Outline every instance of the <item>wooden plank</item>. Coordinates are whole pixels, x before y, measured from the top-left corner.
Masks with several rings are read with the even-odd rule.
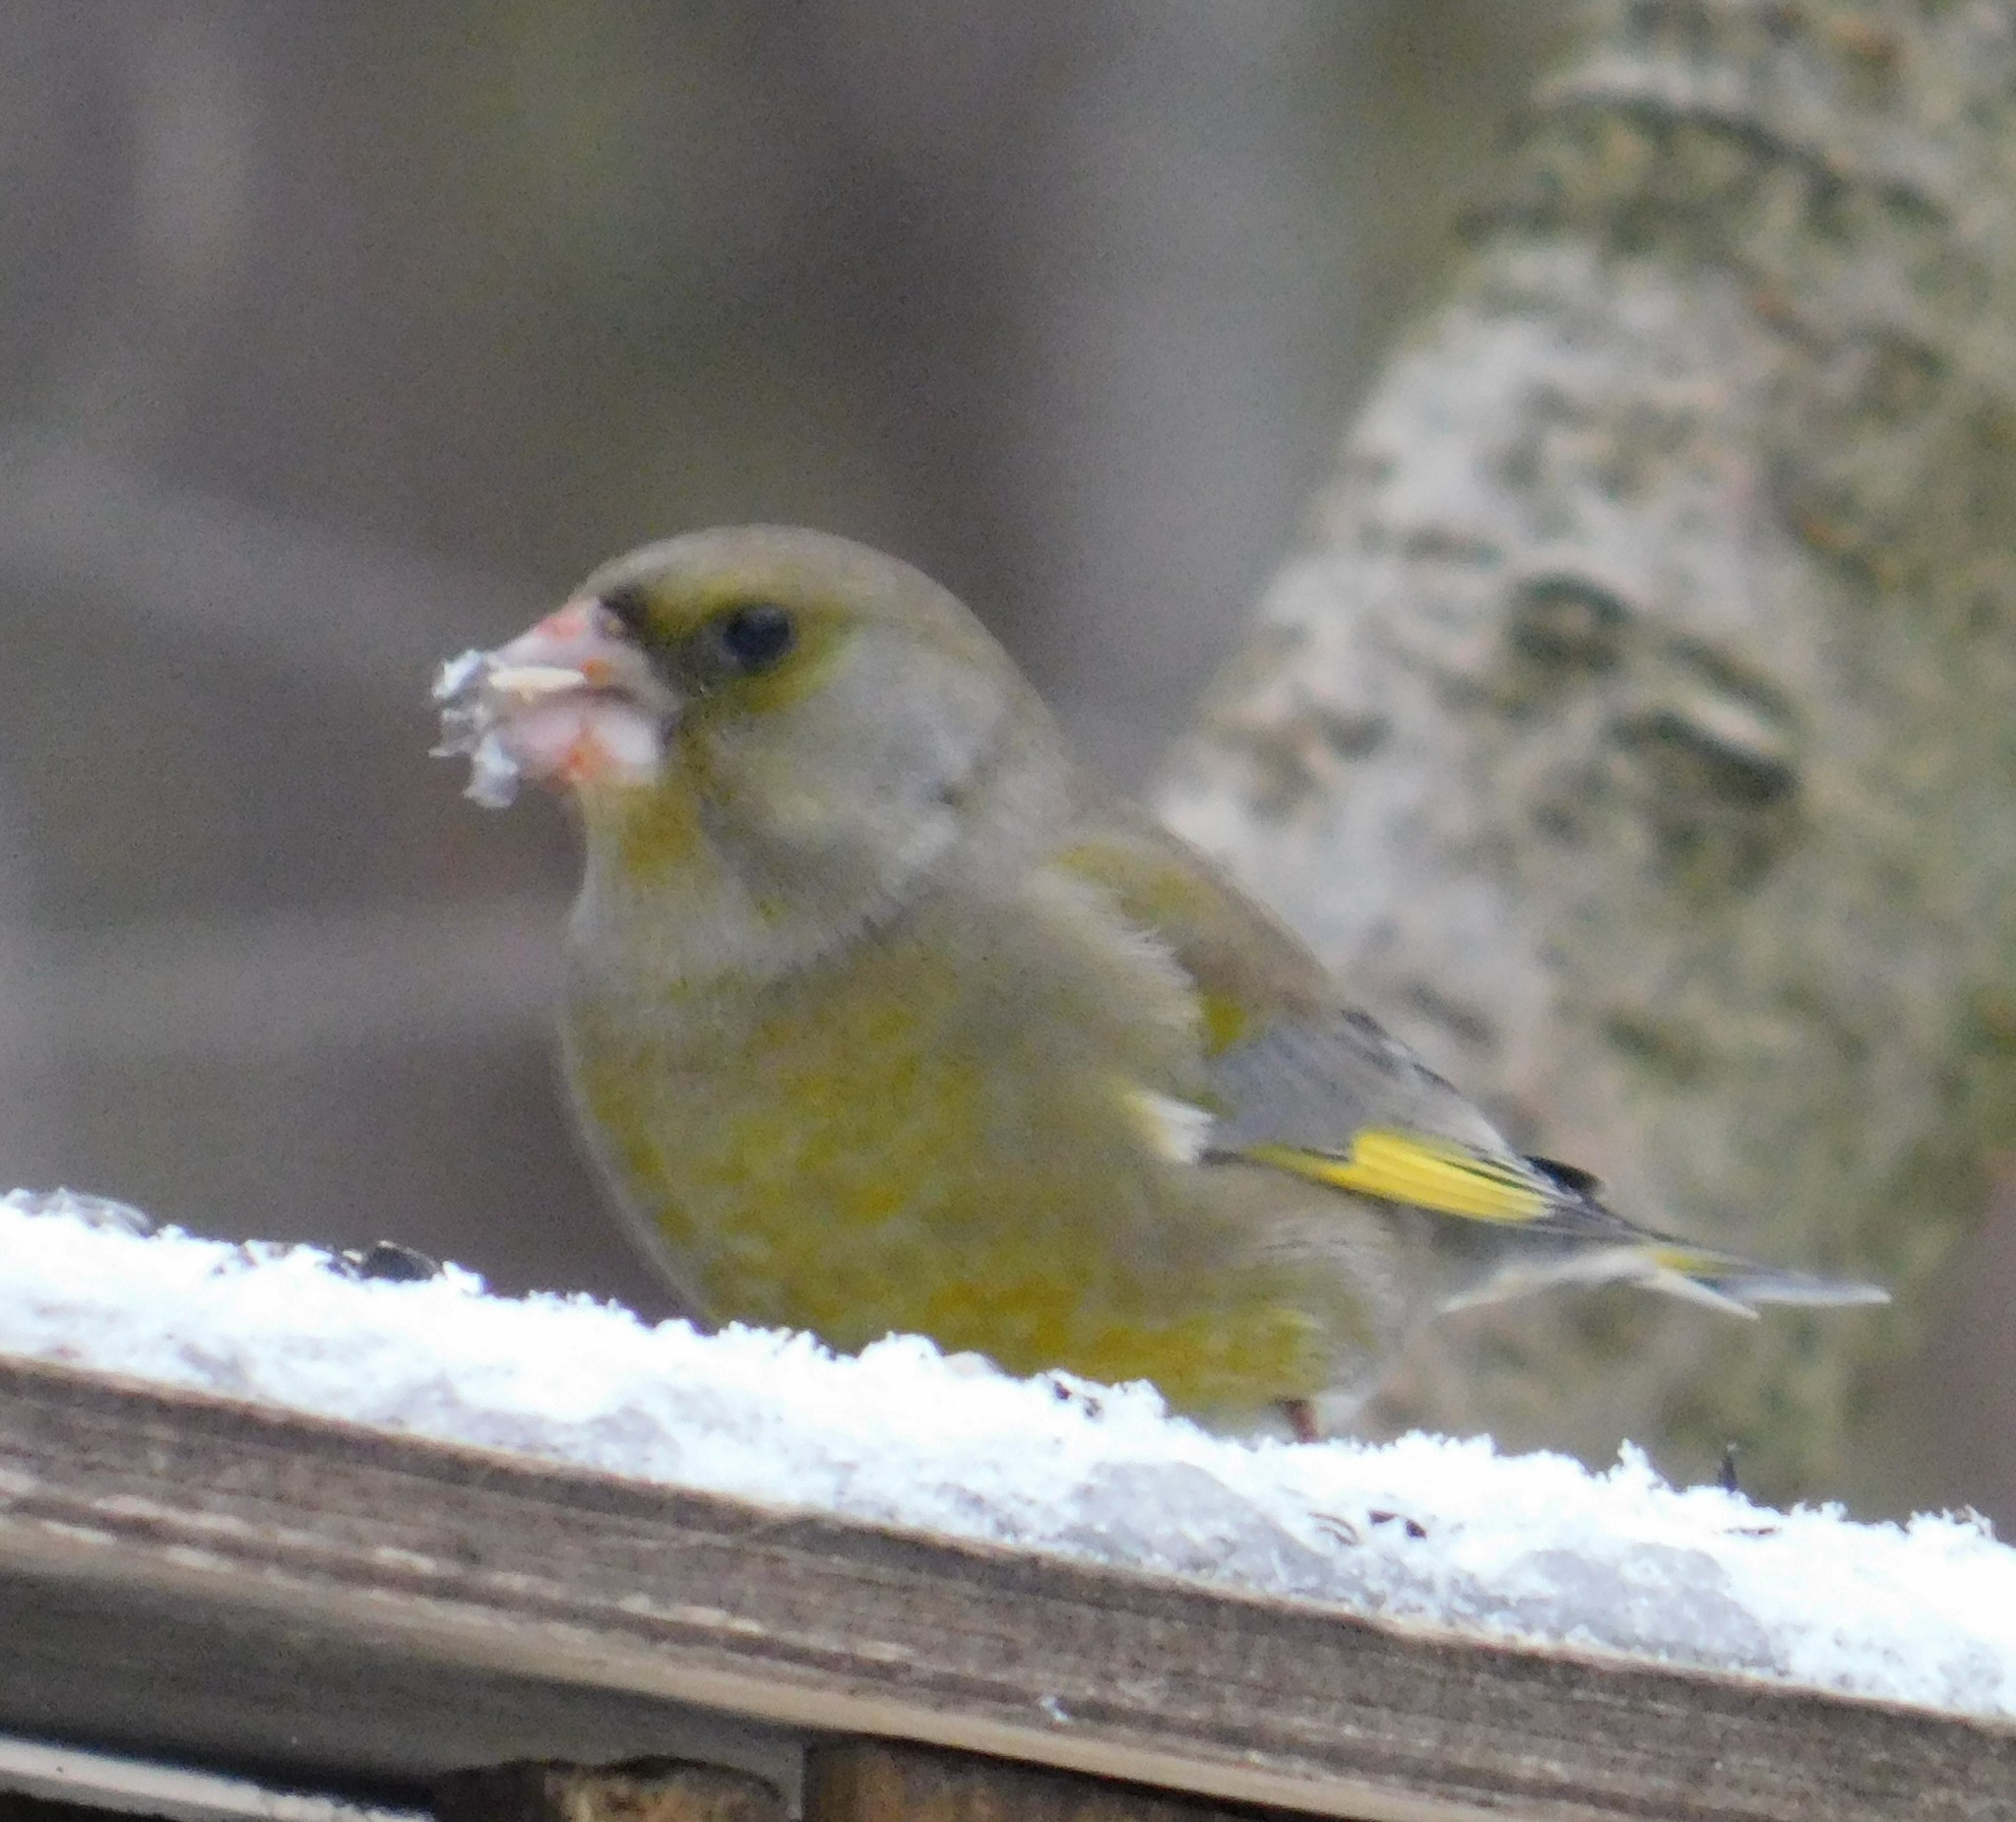
[[[422,1812],[358,1805],[321,1794],[282,1790],[187,1768],[0,1736],[0,1822],[30,1822],[33,1819],[80,1818],[85,1822],[105,1822],[106,1813],[162,1818],[166,1822],[429,1822]]]
[[[1702,1673],[1469,1641],[1178,1582],[711,1498],[29,1363],[0,1364],[0,1728],[94,1739],[123,1725],[163,1757],[197,1746],[218,1760],[410,1780],[505,1758],[717,1757],[671,1743],[705,1710],[759,1744],[794,1728],[935,1743],[1219,1798],[1394,1822],[1518,1817],[1651,1822],[1980,1822],[2016,1815],[2016,1729]]]
[[[803,1822],[1248,1822],[1269,1812],[986,1757],[887,1741],[853,1740],[815,1746],[806,1761]]]
[[[594,1680],[568,1679],[419,1650],[400,1631],[351,1616],[293,1613],[265,1598],[238,1600],[214,1577],[166,1589],[126,1574],[32,1568],[9,1552],[0,1509],[0,1726],[44,1740],[78,1741],[170,1762],[210,1764],[279,1783],[349,1791],[415,1807],[425,1802],[427,1781],[443,1771],[537,1757],[599,1764],[663,1754],[748,1769],[795,1794],[799,1782],[800,1734]]]

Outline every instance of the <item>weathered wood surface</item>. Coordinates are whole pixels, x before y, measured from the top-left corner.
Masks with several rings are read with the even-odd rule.
[[[280,1788],[171,1763],[161,1763],[0,1734],[0,1822],[103,1822],[108,1815],[158,1818],[162,1822],[427,1822],[425,1810],[352,1801],[331,1793]]]
[[[2016,1815],[2016,1730],[1698,1673],[1461,1640],[1157,1578],[740,1504],[36,1364],[0,1361],[0,1728],[294,1774],[412,1788],[449,1770],[515,1759],[700,1758],[765,1772],[816,1733],[868,1734],[954,1747],[1212,1797],[1396,1822],[1480,1817],[1711,1822],[1982,1822]]]

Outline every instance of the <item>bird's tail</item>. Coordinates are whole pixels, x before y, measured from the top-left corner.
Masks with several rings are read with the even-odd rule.
[[[1746,1256],[1640,1227],[1616,1215],[1601,1198],[1601,1183],[1587,1171],[1535,1156],[1524,1161],[1551,1183],[1558,1197],[1544,1219],[1609,1240],[1593,1248],[1587,1276],[1602,1281],[1621,1281],[1752,1319],[1762,1305],[1848,1306],[1889,1303],[1889,1291],[1873,1284],[1834,1279],[1769,1265]]]
[[[1745,1256],[1660,1237],[1636,1250],[1639,1269],[1632,1274],[1644,1287],[1750,1318],[1764,1305],[1847,1306],[1888,1303],[1889,1291],[1872,1284],[1828,1278],[1766,1265]]]
[[[1882,1288],[1769,1266],[1753,1259],[1641,1226],[1614,1212],[1602,1198],[1600,1181],[1587,1171],[1551,1159],[1483,1150],[1473,1144],[1402,1128],[1367,1127],[1357,1131],[1342,1154],[1275,1143],[1254,1143],[1203,1155],[1263,1163],[1335,1188],[1449,1218],[1451,1235],[1468,1231],[1480,1244],[1471,1253],[1489,1262],[1469,1285],[1435,1304],[1442,1309],[1463,1308],[1553,1285],[1628,1283],[1750,1318],[1765,1304],[1831,1306],[1880,1304],[1890,1299]]]

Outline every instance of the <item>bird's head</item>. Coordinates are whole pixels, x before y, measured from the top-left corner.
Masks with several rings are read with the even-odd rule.
[[[1061,787],[1062,748],[1040,705],[1010,660],[956,598],[909,565],[834,536],[802,530],[755,527],[703,532],[645,546],[598,569],[554,612],[503,648],[449,667],[437,692],[446,704],[450,750],[475,755],[474,794],[501,801],[520,776],[568,789],[583,813],[593,887],[598,870],[626,878],[722,868],[759,912],[783,919],[815,904],[855,922],[905,895],[948,857],[979,841],[1017,841]]]

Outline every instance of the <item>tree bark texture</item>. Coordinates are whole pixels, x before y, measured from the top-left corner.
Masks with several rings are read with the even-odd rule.
[[[1349,986],[1496,1110],[1517,1142],[1596,1168],[1632,1216],[1814,1269],[1876,1277],[1898,1292],[1890,1311],[1772,1311],[1751,1325],[1630,1292],[1561,1294],[1430,1330],[1401,1368],[1378,1415],[1569,1446],[1600,1459],[1629,1434],[1689,1475],[1736,1441],[1753,1491],[1904,1496],[1882,1396],[1923,1338],[1928,1280],[1986,1200],[1986,1155],[2016,1132],[2016,7],[1959,1],[1604,0],[1471,220],[1455,287],[1396,355],[1345,445],[1339,472],[1165,785],[1165,812],[1300,924]]]

